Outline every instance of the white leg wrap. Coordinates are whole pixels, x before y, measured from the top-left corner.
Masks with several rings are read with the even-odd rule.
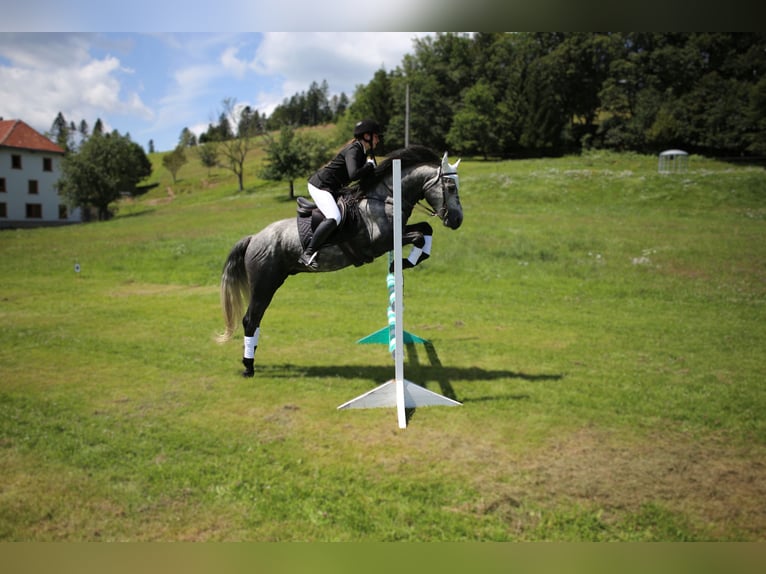
[[[255,332],[253,337],[244,336],[244,355],[243,355],[245,359],[254,359],[255,348],[258,344],[258,341],[260,333],[260,328],[257,328]]]
[[[428,258],[429,257],[432,244],[432,235],[424,235],[424,244],[423,248],[413,247],[407,259],[408,262],[413,266],[417,265],[420,261]]]
[[[423,251],[421,248],[413,247],[413,248],[408,257],[408,261],[414,266],[417,265],[419,258]]]

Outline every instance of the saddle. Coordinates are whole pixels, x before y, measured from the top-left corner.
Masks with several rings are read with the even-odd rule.
[[[371,262],[374,257],[366,254],[354,245],[354,240],[358,234],[356,200],[347,195],[341,195],[336,201],[341,214],[341,221],[338,227],[329,237],[324,246],[337,245],[353,263],[356,267]],[[315,203],[304,197],[297,197],[297,225],[301,244],[304,249],[308,246],[315,230],[325,217]]]
[[[297,197],[297,214],[298,218],[306,218],[310,217],[312,221],[312,232],[316,227],[325,217],[318,208],[316,204],[310,200],[304,197]],[[347,201],[343,195],[335,201],[341,213],[341,221],[339,225],[339,229],[343,227],[348,209]]]

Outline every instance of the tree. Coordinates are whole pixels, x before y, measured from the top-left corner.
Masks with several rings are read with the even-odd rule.
[[[557,67],[554,61],[547,57],[537,58],[527,70],[527,76],[524,86],[524,101],[527,111],[520,140],[525,147],[540,152],[556,152],[561,149],[562,141],[562,131],[567,122],[566,113],[563,104],[561,92],[557,88],[556,80],[557,76]]]
[[[84,119],[82,119],[79,126],[78,130],[80,135],[83,139],[85,139],[90,136],[89,135],[89,127],[87,121]]]
[[[423,144],[436,149],[445,149],[447,135],[451,126],[452,119],[461,101],[463,91],[475,82],[478,72],[473,65],[472,42],[468,34],[440,33],[434,38],[426,37],[415,41],[415,54],[405,56],[402,69],[393,77],[391,89],[392,96],[391,117],[386,129],[387,141],[393,146],[403,145],[405,117],[405,98],[406,86],[410,85],[410,142]]]
[[[218,165],[233,172],[237,177],[239,191],[244,191],[244,164],[248,153],[254,146],[256,137],[260,131],[259,123],[253,121],[247,107],[238,106],[235,98],[225,98],[222,103],[223,110],[220,114],[218,126],[210,125],[206,133],[199,137],[200,143],[206,144],[210,142],[216,142]],[[232,130],[231,125],[237,126],[236,133]]]
[[[342,91],[340,95],[333,95],[330,100],[330,110],[332,114],[332,121],[336,122],[340,116],[342,116],[348,108],[350,104],[349,97],[344,93]]]
[[[305,98],[306,125],[311,126],[319,125],[330,121],[331,117],[330,107],[328,97],[329,87],[327,81],[323,80],[321,86],[315,82],[312,82]]]
[[[103,124],[102,120],[98,117],[93,128],[92,135],[103,135],[104,131]]]
[[[163,165],[171,174],[173,183],[176,183],[176,176],[181,167],[187,163],[187,160],[183,146],[179,145],[171,152],[164,155],[162,161]]]
[[[486,159],[490,153],[498,153],[499,135],[496,131],[495,111],[496,107],[494,92],[487,82],[482,80],[478,82],[465,93],[462,107],[454,116],[453,122],[447,137],[447,142],[452,148],[467,153],[480,152]]]
[[[66,151],[71,151],[70,134],[71,136],[69,126],[61,112],[59,112],[54,121],[51,128],[51,137],[57,145]]]
[[[207,142],[196,146],[196,150],[202,165],[208,168],[208,178],[210,175],[210,169],[218,165],[218,151],[216,142]]]
[[[331,152],[328,145],[315,135],[307,133],[296,133],[291,126],[282,126],[278,139],[266,134],[267,144],[266,149],[267,157],[266,164],[261,173],[261,178],[281,181],[289,180],[289,197],[294,199],[294,181],[299,178],[306,178],[326,161]]]
[[[755,154],[766,155],[766,116],[763,112],[766,108],[766,77],[762,77],[758,83],[751,88],[750,102],[746,113],[750,121],[748,129],[745,135],[748,142],[748,151]]]
[[[384,69],[379,69],[374,75],[372,80],[365,86],[358,86],[355,92],[354,101],[349,107],[350,112],[353,116],[355,122],[365,118],[372,118],[381,125],[384,131],[390,122],[394,107],[392,95],[391,79]]]
[[[98,211],[98,220],[105,220],[110,218],[109,204],[119,198],[121,193],[133,193],[139,181],[149,176],[152,169],[151,164],[141,146],[131,141],[128,136],[122,136],[115,131],[106,135],[93,135],[82,143],[78,151],[65,156],[61,164],[62,175],[57,185],[59,191],[68,201],[71,206],[84,208],[95,207]]]
[[[253,110],[250,106],[246,106],[241,109],[237,129],[237,134],[246,133],[256,134],[263,131],[263,123],[258,110]]]
[[[187,127],[184,127],[179,137],[178,147],[192,147],[197,145],[197,139],[193,132]]]
[[[219,119],[217,124],[210,123],[206,131],[199,136],[199,143],[204,143],[212,141],[223,141],[235,137],[231,127],[231,120],[225,111],[219,115]],[[224,100],[225,102],[229,100]]]

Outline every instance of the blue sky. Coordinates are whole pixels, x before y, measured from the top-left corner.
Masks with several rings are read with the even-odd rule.
[[[401,64],[404,55],[414,51],[413,39],[426,34],[411,32],[306,32],[302,31],[249,33],[83,32],[0,32],[0,118],[22,119],[42,133],[48,130],[59,111],[70,121],[86,120],[91,127],[99,117],[107,128],[130,134],[132,139],[146,148],[152,139],[157,151],[173,149],[184,126],[198,133],[219,116],[224,98],[234,98],[237,102],[268,114],[287,97],[307,89],[313,81],[327,80],[331,95],[344,92],[351,98],[357,85],[369,83],[377,69],[393,70]]]

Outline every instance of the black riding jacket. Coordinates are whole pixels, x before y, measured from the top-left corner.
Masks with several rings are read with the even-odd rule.
[[[342,189],[347,186],[353,181],[360,180],[374,172],[374,165],[367,162],[367,155],[361,141],[355,140],[343,148],[338,155],[310,177],[308,182],[316,187],[329,191],[335,195]]]

